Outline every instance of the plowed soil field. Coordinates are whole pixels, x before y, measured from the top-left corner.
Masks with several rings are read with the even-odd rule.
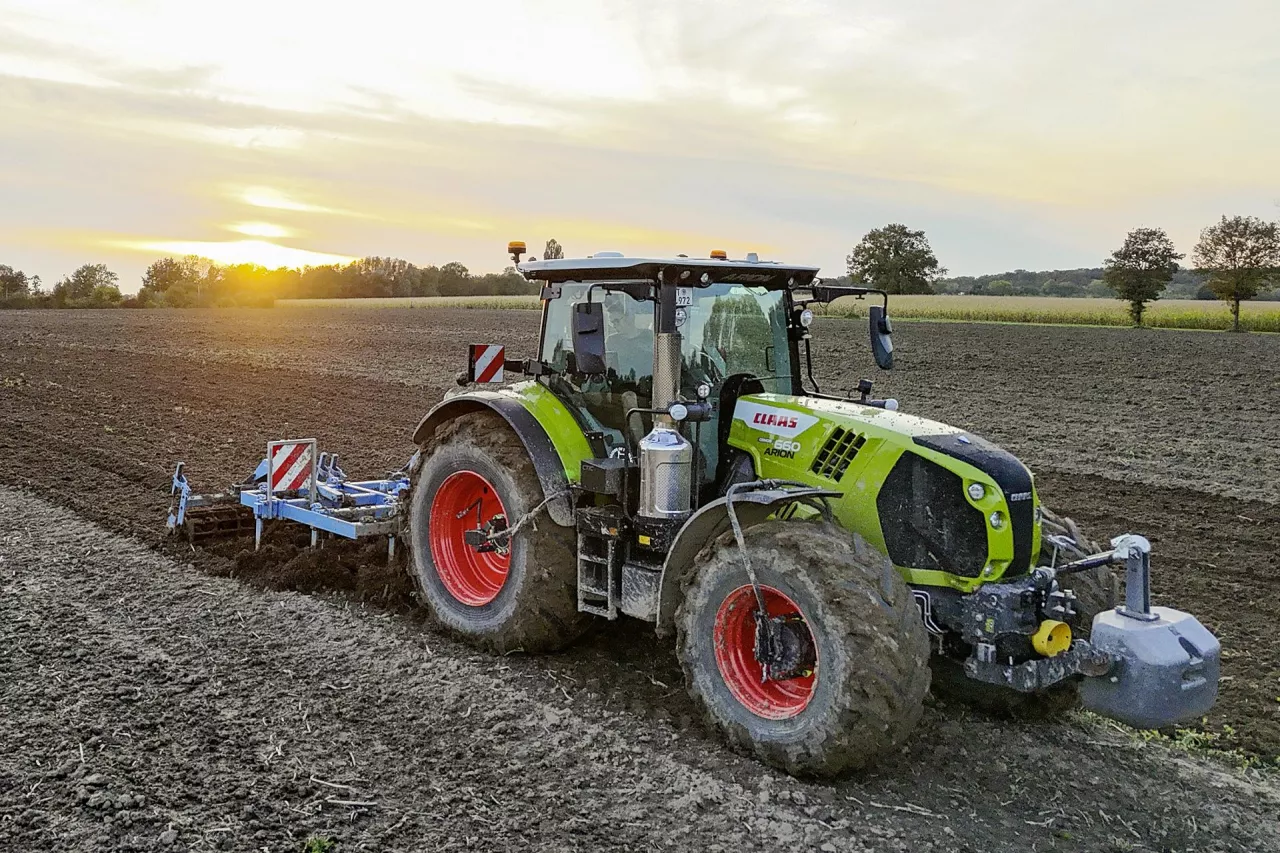
[[[1266,776],[1225,769],[1076,717],[1050,726],[1003,722],[935,702],[908,751],[873,774],[830,785],[801,784],[728,753],[696,720],[671,651],[637,624],[600,632],[563,656],[489,660],[426,631],[402,573],[368,550],[343,549],[320,561],[278,536],[264,556],[230,543],[196,551],[161,537],[173,464],[182,459],[197,489],[216,490],[247,477],[270,438],[313,435],[353,473],[381,474],[405,463],[413,427],[462,367],[468,342],[505,342],[511,355],[534,354],[537,313],[379,308],[199,312],[9,312],[0,314],[0,649],[0,849],[299,849],[309,834],[337,838],[340,849],[644,849],[1005,850],[1278,850],[1276,789]],[[1153,540],[1156,600],[1194,612],[1224,641],[1223,695],[1204,728],[1223,745],[1272,762],[1280,752],[1280,650],[1274,640],[1280,536],[1280,337],[1167,331],[914,323],[898,328],[898,369],[874,378],[862,324],[819,320],[818,378],[826,390],[844,390],[866,375],[906,410],[963,426],[1000,442],[1032,465],[1043,499],[1100,538],[1132,530]]]

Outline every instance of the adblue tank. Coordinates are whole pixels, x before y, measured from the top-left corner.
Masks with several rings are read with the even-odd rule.
[[[691,513],[691,496],[693,448],[690,442],[674,429],[659,423],[639,442],[640,488],[638,515],[656,519],[683,519]]]

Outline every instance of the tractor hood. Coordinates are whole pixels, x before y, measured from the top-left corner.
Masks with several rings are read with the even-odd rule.
[[[779,406],[811,413],[814,418],[810,426],[821,420],[835,419],[856,421],[875,429],[908,437],[925,436],[956,435],[964,432],[959,428],[918,416],[850,401],[766,393],[743,396],[735,413],[743,411],[741,404],[755,402],[765,407]]]
[[[1032,475],[1016,457],[990,442],[956,427],[918,416],[854,402],[813,397],[762,393],[745,395],[736,400],[729,429],[729,445],[751,456],[756,473],[763,478],[791,480],[842,492],[836,511],[842,524],[882,550],[916,584],[941,585],[969,592],[982,582],[1025,573],[1032,566],[1039,547],[1039,521]]]

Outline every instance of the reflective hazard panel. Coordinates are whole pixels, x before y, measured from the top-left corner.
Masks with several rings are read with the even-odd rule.
[[[483,345],[473,344],[470,348],[468,374],[471,381],[478,383],[504,383],[504,347],[500,345]]]
[[[314,439],[286,440],[269,442],[267,453],[268,468],[267,475],[270,491],[292,491],[301,489],[311,484],[316,458],[316,443]]]

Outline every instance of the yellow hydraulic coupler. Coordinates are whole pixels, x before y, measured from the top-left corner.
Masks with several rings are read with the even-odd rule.
[[[1072,641],[1072,632],[1069,625],[1061,621],[1048,619],[1042,622],[1036,632],[1032,637],[1032,643],[1035,650],[1045,657],[1054,657],[1064,652],[1070,648]]]

